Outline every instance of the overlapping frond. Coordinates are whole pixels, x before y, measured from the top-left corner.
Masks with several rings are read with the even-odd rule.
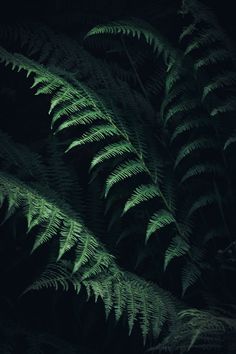
[[[82,271],[71,274],[70,264],[61,262],[57,264],[50,264],[46,270],[38,280],[27,289],[27,291],[51,287],[58,289],[60,287],[67,291],[72,286],[78,294],[82,285],[86,289],[88,297],[94,296],[96,302],[100,298],[104,303],[105,309],[108,314],[113,309],[117,320],[123,315],[127,315],[127,320],[130,334],[135,325],[139,322],[144,340],[145,341],[147,337],[153,329],[154,323],[158,328],[158,333],[168,318],[174,322],[176,315],[176,310],[173,306],[173,301],[171,295],[161,289],[157,286],[146,282],[130,273],[121,271],[120,269],[114,266],[106,267],[103,271],[98,274],[83,276]],[[176,303],[177,309],[180,304]]]
[[[163,54],[166,62],[171,61],[175,58],[178,52],[166,39],[153,28],[149,24],[142,20],[133,19],[131,22],[125,21],[114,22],[110,24],[97,26],[91,29],[86,35],[85,39],[95,35],[110,34],[116,35],[117,34],[130,36],[139,39],[143,37],[147,44],[149,44],[153,49],[153,50],[159,54]]]

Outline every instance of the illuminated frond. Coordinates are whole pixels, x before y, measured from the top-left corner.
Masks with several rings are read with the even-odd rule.
[[[124,209],[124,213],[128,212],[127,211],[143,202],[159,196],[158,189],[153,185],[142,185],[138,187],[137,187],[132,195],[128,200],[125,205]]]
[[[130,178],[137,174],[146,172],[145,166],[139,161],[137,160],[129,160],[117,166],[114,170],[109,176],[107,179],[106,184],[105,195],[107,196],[108,193],[111,188],[116,184],[128,178]]]
[[[139,39],[143,37],[146,42],[153,48],[154,52],[157,52],[158,54],[163,53],[164,57],[173,59],[177,55],[177,51],[173,48],[171,46],[166,39],[147,23],[140,20],[135,19],[129,22],[124,21],[114,22],[110,24],[97,26],[91,29],[87,34],[85,38],[88,38],[95,35],[110,34],[116,35],[121,34],[133,37]]]
[[[150,220],[147,228],[146,237],[146,242],[150,237],[151,235],[157,231],[158,231],[164,227],[176,222],[172,214],[169,212],[165,210],[161,210],[155,213],[154,213]]]
[[[97,165],[109,159],[114,158],[118,156],[127,155],[125,154],[134,152],[131,145],[127,142],[123,141],[119,141],[121,142],[112,143],[106,146],[102,149],[94,156],[92,161],[91,164],[91,168],[93,168]]]

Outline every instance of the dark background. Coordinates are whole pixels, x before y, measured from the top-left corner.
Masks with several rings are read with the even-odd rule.
[[[112,317],[106,322],[102,304],[95,305],[91,302],[85,303],[85,294],[70,296],[63,292],[45,291],[29,294],[21,298],[20,294],[40,270],[42,253],[35,255],[28,259],[27,254],[28,250],[26,246],[16,244],[12,250],[14,240],[9,240],[7,246],[10,252],[2,256],[1,264],[8,261],[9,267],[5,268],[2,277],[3,290],[0,296],[0,305],[3,331],[9,326],[12,330],[9,341],[19,341],[19,354],[24,346],[24,341],[28,333],[45,333],[76,346],[80,345],[79,353],[123,353],[144,353],[140,336],[135,331],[130,338],[127,334],[127,328],[122,322],[117,325]],[[175,14],[180,2],[176,0],[144,1],[111,0],[103,1],[86,0],[82,1],[62,0],[52,0],[26,1],[6,1],[1,4],[0,21],[5,24],[11,24],[33,22],[42,22],[54,28],[75,38],[80,35],[81,22],[85,30],[100,22],[131,17],[140,17],[162,28],[165,21],[164,29],[169,38],[174,40],[179,21]],[[0,70],[1,80],[0,86],[1,118],[0,128],[7,132],[17,141],[31,145],[41,138],[49,128],[47,100],[43,97],[34,97],[28,88],[29,86],[23,75],[17,75],[1,66]],[[234,41],[236,34],[235,15],[235,1],[222,1],[207,0],[203,2],[208,5],[217,16],[221,25]],[[19,267],[17,261],[22,259],[22,251],[24,260]],[[40,122],[35,131],[35,122]],[[3,231],[7,234],[7,225]]]

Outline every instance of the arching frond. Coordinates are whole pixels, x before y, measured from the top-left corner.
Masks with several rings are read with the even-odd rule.
[[[187,261],[182,270],[182,295],[183,297],[188,288],[194,284],[199,278],[201,274],[199,267],[195,264],[193,262]]]
[[[146,237],[146,242],[154,232],[158,231],[164,227],[176,222],[172,214],[166,210],[163,209],[153,214],[153,215],[150,220],[147,228]]]
[[[145,167],[140,161],[136,160],[129,160],[119,165],[115,169],[109,176],[106,182],[105,195],[106,197],[108,193],[111,188],[116,184],[128,178],[130,178],[137,174],[146,172],[146,168]]]
[[[189,157],[189,155],[196,151],[198,151],[204,149],[211,149],[216,147],[216,145],[215,141],[207,138],[199,138],[183,146],[180,150],[176,159],[175,164],[175,169],[185,158]]]
[[[109,159],[114,158],[118,156],[127,155],[125,154],[134,152],[131,145],[127,142],[123,141],[119,141],[119,142],[109,144],[100,150],[98,152],[93,158],[92,162],[91,163],[91,169],[98,165],[99,164]]]
[[[195,201],[189,211],[189,215],[191,215],[198,211],[198,210],[202,208],[210,205],[217,202],[217,198],[215,194],[213,193],[209,193],[209,194],[201,196]]]
[[[180,236],[175,236],[177,237],[174,237],[165,253],[164,270],[166,269],[168,265],[171,261],[173,259],[176,257],[178,257],[182,256],[188,252],[189,248],[189,244],[184,239],[179,237]]]
[[[181,182],[182,183],[189,179],[189,178],[196,177],[203,174],[223,175],[223,170],[221,166],[216,164],[204,163],[206,164],[199,164],[195,165],[187,170],[187,171],[181,179],[180,183]]]
[[[124,212],[125,213],[132,208],[136,206],[145,201],[147,201],[155,197],[158,197],[159,195],[157,188],[153,185],[152,184],[148,185],[142,185],[136,188],[134,192],[128,200],[125,205],[123,213]]]
[[[170,45],[168,41],[153,28],[147,23],[142,20],[133,19],[131,22],[125,21],[114,22],[110,24],[97,26],[93,28],[89,31],[85,37],[85,39],[95,35],[110,34],[121,34],[133,37],[137,37],[139,40],[142,36],[147,43],[153,48],[154,52],[161,53],[164,55],[166,61],[168,59],[173,59],[177,56],[177,51]]]

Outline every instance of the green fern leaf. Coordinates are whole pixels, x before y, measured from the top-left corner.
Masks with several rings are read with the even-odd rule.
[[[199,105],[199,103],[197,99],[195,98],[191,99],[186,99],[169,109],[164,118],[165,124],[165,126],[170,123],[170,122],[173,118],[175,116],[178,114],[185,114],[185,112],[188,112],[198,107]]]
[[[83,238],[81,238],[79,243],[77,245],[75,251],[75,257],[73,269],[73,273],[77,272],[81,267],[81,266],[85,265],[94,254],[96,252],[98,245],[98,243],[87,230],[83,230]]]
[[[171,142],[172,144],[174,140],[182,134],[190,131],[191,130],[196,128],[196,129],[207,126],[209,124],[207,121],[207,116],[206,119],[190,119],[184,121],[179,123],[173,133],[171,137]]]
[[[191,154],[194,152],[205,149],[211,149],[216,147],[216,143],[212,140],[208,138],[198,138],[193,141],[183,146],[180,150],[177,156],[175,163],[175,168],[186,158]]]
[[[192,215],[200,209],[204,207],[208,206],[217,202],[217,196],[215,194],[211,193],[212,194],[203,195],[205,196],[200,196],[194,203],[190,209],[188,215],[190,216]]]
[[[190,178],[199,176],[203,174],[209,174],[218,175],[223,175],[223,170],[221,166],[216,164],[213,164],[208,163],[204,164],[199,164],[194,166],[187,170],[187,171],[182,178],[180,182],[181,184]]]
[[[177,52],[163,36],[162,36],[149,24],[142,20],[133,19],[132,21],[128,22],[124,21],[114,22],[110,24],[97,26],[93,28],[86,34],[85,39],[95,35],[110,34],[116,35],[117,34],[121,34],[129,36],[139,38],[143,37],[146,42],[152,47],[154,52],[158,51],[158,54],[162,53],[165,55],[165,59],[170,58],[168,59],[173,59],[177,56]]]
[[[187,261],[182,270],[182,295],[183,297],[185,293],[189,287],[196,283],[199,278],[201,274],[200,270],[199,269],[194,263]]]
[[[125,141],[118,141],[120,142],[113,143],[106,146],[97,153],[93,158],[90,169],[94,168],[97,164],[103,163],[106,160],[120,156],[124,155],[125,154],[134,152],[132,145]]]
[[[82,226],[73,220],[67,220],[62,223],[64,224],[60,231],[60,245],[58,259],[56,260],[60,260],[62,256],[74,246],[77,242],[82,230]]]
[[[100,141],[105,139],[108,137],[118,136],[118,132],[116,128],[115,127],[108,124],[104,125],[94,126],[93,127],[89,129],[89,131],[83,134],[81,138],[72,142],[66,151],[67,152],[73,148],[77,146],[83,145],[87,143],[90,143]]]
[[[149,185],[142,185],[136,188],[131,196],[126,203],[123,212],[123,214],[127,212],[127,211],[145,201],[147,201],[156,197],[161,196],[157,187],[151,184],[147,184]]]
[[[176,222],[175,219],[171,213],[163,209],[162,209],[155,213],[154,213],[150,220],[147,228],[146,237],[146,243],[150,237],[154,232],[158,231],[164,227]]]
[[[137,174],[146,172],[146,169],[144,165],[138,160],[129,160],[116,167],[115,169],[109,176],[106,182],[105,195],[106,197],[108,193],[112,187],[116,184],[121,182],[128,178],[131,178]]]
[[[60,211],[57,207],[52,207],[54,208],[48,210],[48,214],[46,218],[47,220],[45,228],[36,236],[35,242],[33,246],[32,252],[34,251],[40,246],[47,242],[54,236],[58,233],[61,223],[62,219],[63,221],[63,216]]]
[[[79,125],[83,125],[90,124],[97,120],[101,120],[105,118],[99,113],[95,111],[87,111],[89,112],[85,112],[77,113],[76,115],[68,117],[64,122],[59,125],[54,134],[56,134],[61,131],[70,127],[76,126]]]
[[[189,244],[182,238],[178,236],[177,236],[173,238],[170,245],[166,251],[165,253],[164,268],[165,271],[168,265],[171,261],[173,259],[176,257],[179,257],[184,255],[188,252],[189,248]]]

